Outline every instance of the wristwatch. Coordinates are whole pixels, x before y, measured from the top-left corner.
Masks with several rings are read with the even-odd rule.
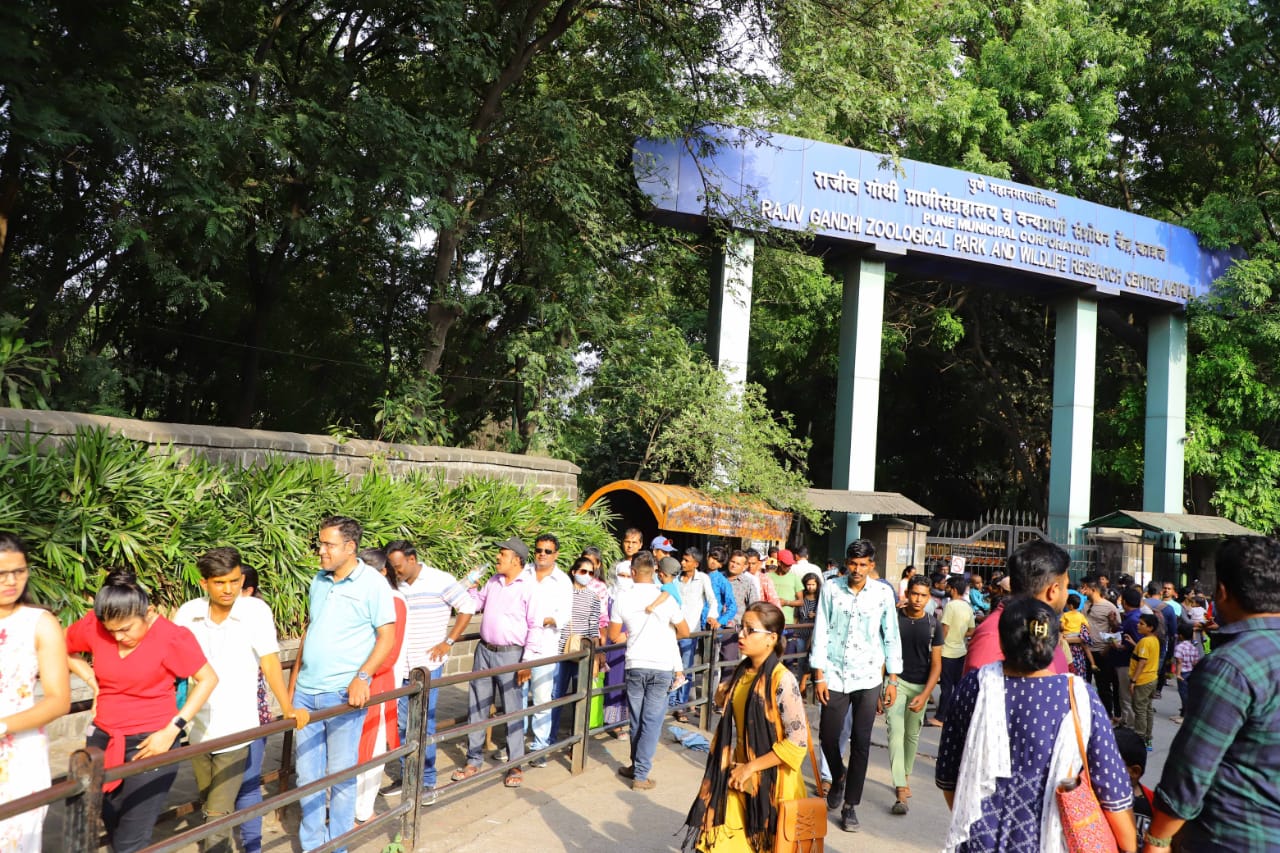
[[[180,716],[176,716],[170,723],[177,728],[181,732],[185,732],[188,724],[188,721]]]
[[[1168,837],[1153,837],[1149,831],[1145,833],[1143,841],[1144,846],[1150,846],[1160,848],[1171,848],[1172,836]]]
[[[455,644],[455,640],[451,638],[447,637],[443,640],[445,644],[451,647]]]
[[[372,680],[370,675],[363,671],[358,671],[356,675],[357,677],[368,685],[371,685]]]

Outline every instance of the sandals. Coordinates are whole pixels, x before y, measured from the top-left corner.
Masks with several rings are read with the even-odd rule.
[[[510,788],[520,787],[523,780],[522,770],[518,768],[513,768],[507,772],[503,783],[505,787]]]
[[[458,782],[466,780],[476,775],[480,772],[480,767],[469,764],[455,771],[450,777],[451,781]]]

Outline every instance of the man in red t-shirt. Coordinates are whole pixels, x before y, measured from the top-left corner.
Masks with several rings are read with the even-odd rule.
[[[1007,563],[1011,595],[1027,595],[1045,602],[1060,614],[1066,605],[1069,587],[1070,555],[1058,545],[1044,540],[1033,540],[1018,547]],[[998,627],[1004,601],[978,626],[970,641],[964,669],[965,674],[993,662],[1003,660]],[[1069,662],[1060,644],[1050,668],[1057,674],[1069,673]]]

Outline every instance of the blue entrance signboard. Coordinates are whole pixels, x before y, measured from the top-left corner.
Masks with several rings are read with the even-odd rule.
[[[638,182],[660,213],[694,224],[711,214],[746,228],[772,227],[811,236],[819,246],[845,245],[879,253],[891,268],[932,270],[939,260],[957,260],[978,266],[983,277],[1029,283],[1046,278],[1094,290],[1100,295],[1137,297],[1180,306],[1204,292],[1232,261],[1229,252],[1201,250],[1194,233],[1182,227],[1029,186],[911,160],[896,160],[866,151],[778,134],[759,134],[723,127],[702,147],[681,141],[639,140],[633,162]]]

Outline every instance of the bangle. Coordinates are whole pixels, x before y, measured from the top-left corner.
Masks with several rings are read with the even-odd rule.
[[[826,683],[826,679],[814,679],[814,683],[816,684],[821,683]]]
[[[1167,848],[1171,847],[1172,840],[1172,836],[1168,837],[1153,837],[1149,831],[1145,833],[1143,841],[1144,845],[1160,848]]]

